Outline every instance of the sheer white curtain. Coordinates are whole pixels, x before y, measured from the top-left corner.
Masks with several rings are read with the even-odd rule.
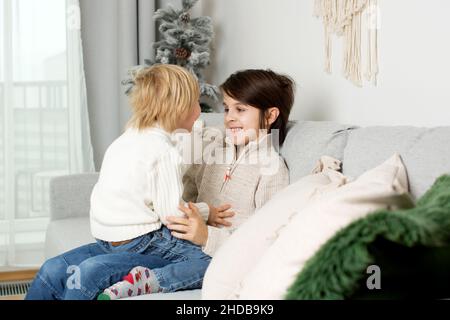
[[[80,32],[80,9],[78,0],[0,0],[0,267],[27,267],[39,265],[45,259],[43,255],[45,232],[49,220],[48,185],[50,179],[59,175],[94,171],[87,107],[86,90]]]

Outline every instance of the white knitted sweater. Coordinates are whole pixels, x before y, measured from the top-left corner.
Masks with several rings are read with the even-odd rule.
[[[106,241],[122,241],[132,239],[158,229],[164,224],[166,224],[166,216],[185,216],[178,208],[182,200],[183,187],[182,183],[183,169],[181,156],[169,134],[160,128],[150,128],[140,131],[130,128],[111,144],[105,153],[98,181],[93,190],[91,197],[90,222],[92,235],[96,238]],[[205,221],[210,213],[207,203],[196,203]]]

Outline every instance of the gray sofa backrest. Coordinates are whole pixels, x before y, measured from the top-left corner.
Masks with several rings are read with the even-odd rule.
[[[432,184],[436,178],[443,174],[450,174],[450,127],[423,128],[404,126],[393,126],[391,127],[373,127],[361,128],[350,133],[344,152],[343,173],[349,176],[356,177],[368,169],[375,166],[385,160],[395,152],[400,154],[406,167],[409,179],[411,193],[415,199],[423,195]]]
[[[436,178],[443,174],[450,174],[450,127],[428,128],[406,127],[399,126],[358,128],[354,126],[328,122],[293,121],[289,125],[288,135],[281,149],[281,153],[290,169],[290,179],[292,183],[304,176],[310,174],[318,159],[323,155],[329,155],[343,161],[343,174],[355,178],[367,170],[380,164],[396,152],[400,154],[407,168],[411,193],[416,200],[429,188]],[[69,217],[77,217],[88,216],[91,191],[98,178],[98,174],[81,174],[53,178],[50,183],[50,211],[52,220],[63,219]],[[223,114],[202,114],[206,126],[223,126]]]
[[[343,161],[343,173],[348,176],[356,178],[365,171],[382,163],[396,152],[400,154],[407,168],[410,185],[411,194],[416,199],[425,193],[438,176],[445,174],[450,174],[450,127],[423,128],[404,126],[371,127],[363,128],[331,122],[292,121],[289,126],[288,135],[281,149],[281,154],[289,167],[291,183],[310,173],[319,158],[323,155],[329,155]],[[223,126],[223,114],[201,114],[206,126]]]
[[[90,204],[90,198],[92,190],[98,179],[98,173],[87,173],[85,174],[78,174],[56,177],[50,180],[49,193],[50,191],[50,216],[51,220],[56,220],[68,218],[82,217],[89,216]]]
[[[291,183],[311,173],[320,157],[324,155],[328,155],[340,160],[343,160],[344,149],[347,142],[349,131],[354,129],[355,126],[343,125],[333,122],[313,122],[297,121],[290,124],[287,137],[281,148],[281,155],[285,160],[290,172],[290,179]]]

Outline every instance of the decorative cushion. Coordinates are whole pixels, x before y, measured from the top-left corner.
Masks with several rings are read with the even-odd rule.
[[[235,297],[242,299],[282,299],[286,294],[288,288],[293,282],[297,273],[301,271],[306,261],[310,259],[319,249],[326,242],[337,232],[359,218],[363,217],[377,209],[396,208],[407,208],[414,205],[408,192],[408,182],[405,168],[398,154],[394,154],[390,159],[373,169],[366,172],[355,180],[332,191],[323,194],[310,202],[302,211],[295,215],[290,224],[285,228],[277,239],[243,281],[242,288]]]
[[[346,298],[359,299],[415,299],[419,298],[436,299],[450,299],[450,175],[444,175],[437,179],[431,188],[419,200],[415,207],[407,210],[381,210],[357,221],[342,230],[326,243],[306,265],[288,291],[287,299],[342,299]],[[369,290],[367,285],[370,275],[367,271],[369,266],[379,266],[381,290]]]
[[[294,213],[298,212],[303,207],[313,198],[324,192],[335,189],[347,182],[344,176],[337,171],[341,165],[341,161],[324,155],[317,163],[313,171],[317,173],[306,176],[295,183],[290,185],[278,193],[236,230],[226,242],[217,251],[204,277],[202,295],[202,299],[226,299],[231,298],[233,293],[237,290],[240,282],[247,273],[253,268],[264,253],[276,239],[280,231],[289,221]]]

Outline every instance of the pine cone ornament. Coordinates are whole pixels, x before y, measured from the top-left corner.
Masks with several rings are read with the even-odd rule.
[[[190,57],[191,53],[188,49],[184,48],[179,48],[175,49],[175,54],[176,58],[182,60],[186,60]]]
[[[180,15],[180,20],[181,22],[186,24],[190,22],[191,18],[189,13],[188,12],[184,12],[184,13]]]

